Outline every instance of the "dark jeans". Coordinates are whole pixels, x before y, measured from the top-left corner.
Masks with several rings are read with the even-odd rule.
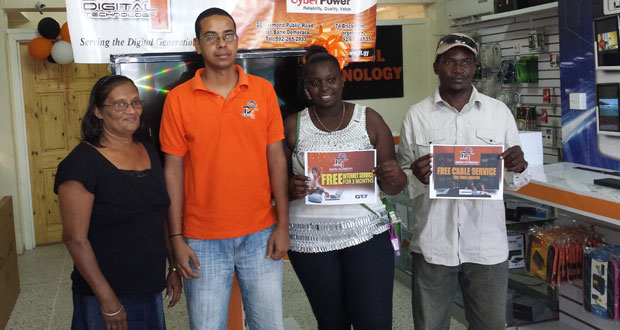
[[[340,250],[320,253],[301,253],[289,251],[288,255],[292,265],[305,291],[317,321],[319,330],[350,330],[352,324],[355,330],[383,330],[392,328],[392,301],[394,270],[394,255],[389,238],[388,232],[384,232],[361,244]]]
[[[165,330],[165,325],[161,292],[154,294],[130,295],[118,297],[122,304],[127,316],[128,330]],[[78,294],[73,292],[73,303],[74,309],[71,330],[105,330],[106,328],[100,309],[101,305],[96,296],[90,296]]]
[[[471,263],[464,263],[455,267],[431,264],[427,263],[421,254],[412,253],[413,259],[412,292],[412,299],[414,326],[415,330],[449,330],[450,324],[451,306],[459,283],[460,284],[464,301],[465,314],[471,330],[496,330],[505,329],[506,301],[508,285],[508,266],[507,261],[494,265],[483,265]]]

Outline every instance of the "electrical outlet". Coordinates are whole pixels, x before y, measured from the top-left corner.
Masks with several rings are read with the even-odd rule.
[[[603,9],[604,7],[604,14],[606,15],[610,15],[620,13],[620,0],[604,0]]]
[[[569,96],[569,108],[572,110],[587,110],[586,95],[586,93],[570,93]]]

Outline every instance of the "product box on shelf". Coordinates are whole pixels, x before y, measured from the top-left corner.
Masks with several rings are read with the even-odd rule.
[[[505,199],[505,204],[507,209],[517,210],[521,213],[522,219],[528,219],[545,220],[550,219],[554,217],[551,206],[529,201],[513,199]]]
[[[524,236],[519,233],[508,233],[508,243],[509,255],[508,259],[509,269],[520,268],[524,267],[525,263],[524,250]]]

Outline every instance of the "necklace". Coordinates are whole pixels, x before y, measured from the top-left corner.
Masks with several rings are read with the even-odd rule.
[[[342,102],[342,115],[341,120],[337,127],[334,129],[328,129],[322,122],[316,111],[315,106],[312,107],[314,113],[317,120],[324,130],[330,132],[338,131],[343,123],[345,115],[345,104],[346,103]]]

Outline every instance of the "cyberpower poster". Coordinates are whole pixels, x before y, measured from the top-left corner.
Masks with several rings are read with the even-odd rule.
[[[311,178],[309,184],[311,191],[306,197],[306,204],[313,205],[334,205],[368,203],[376,202],[378,190],[376,179],[372,171],[376,164],[376,150],[326,152],[307,152],[305,159],[306,176]]]
[[[456,145],[431,145],[430,151],[433,155],[432,166],[432,172],[430,180],[429,193],[430,198],[439,199],[480,199],[503,200],[503,182],[502,177],[503,161],[498,158],[503,152],[504,146]]]
[[[67,18],[76,63],[108,63],[111,54],[182,52],[194,51],[193,40],[195,36],[194,22],[199,13],[210,7],[218,7],[227,11],[235,18],[240,49],[264,49],[305,47],[311,44],[323,45],[342,62],[359,61],[373,61],[376,33],[376,0],[162,0],[66,0]]]

